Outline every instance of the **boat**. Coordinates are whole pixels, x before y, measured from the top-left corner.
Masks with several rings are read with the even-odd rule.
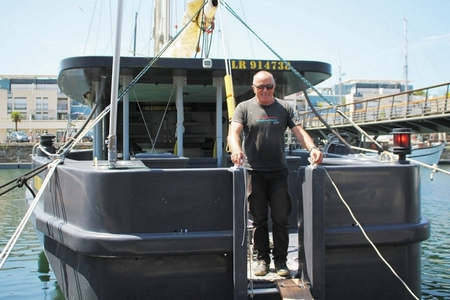
[[[42,196],[33,212],[33,223],[43,239],[44,251],[66,299],[280,299],[281,279],[256,279],[251,276],[251,261],[246,244],[251,244],[246,208],[245,169],[233,167],[224,149],[223,137],[227,132],[227,123],[223,80],[227,67],[223,60],[194,58],[160,58],[123,98],[117,110],[117,152],[121,158],[110,165],[109,150],[103,142],[110,131],[108,122],[99,122],[94,130],[94,150],[72,151],[59,158],[52,177],[45,178],[47,171],[35,176],[33,186]],[[290,262],[297,263],[292,275],[302,283],[295,288],[302,289],[315,299],[410,299],[410,294],[382,263],[360,232],[362,225],[383,254],[414,294],[420,296],[420,243],[429,237],[429,222],[421,216],[418,166],[411,164],[371,162],[363,162],[346,158],[327,158],[322,165],[315,168],[308,166],[307,152],[287,157],[289,172],[289,186],[293,207],[290,219]],[[278,97],[309,88],[290,71],[297,69],[313,86],[331,76],[331,65],[323,62],[295,60],[287,61],[230,59],[236,102],[251,97],[252,74],[261,69],[273,71],[277,86]],[[62,61],[58,79],[59,86],[66,95],[92,105],[101,110],[107,107],[114,89],[113,57],[72,57]],[[123,88],[148,65],[149,59],[141,57],[120,57],[120,80]],[[34,168],[51,162],[56,151],[52,136],[44,136],[32,158]],[[361,223],[355,222],[340,200],[332,184],[336,184]],[[33,201],[29,192],[27,201]]]
[[[407,158],[410,158],[421,162],[430,165],[435,165],[439,164],[440,159],[445,148],[446,144],[445,142],[440,142],[427,147],[412,147],[411,154],[407,155]]]
[[[406,155],[406,158],[411,160],[413,162],[419,162],[431,166],[438,165],[446,144],[445,142],[440,142],[436,143],[433,143],[428,146],[421,144],[412,145],[411,149],[411,153]],[[352,156],[361,158],[362,156],[358,154],[351,153],[350,149],[334,135],[330,135],[328,143],[324,147],[324,153],[329,157],[337,157],[350,155]],[[353,145],[356,144],[360,144],[360,139],[354,135],[344,131],[341,136]],[[369,152],[365,152],[364,156],[369,159],[374,157],[376,154]],[[372,150],[377,149],[373,143],[369,143],[365,148]],[[389,150],[392,154],[392,146],[386,146]]]

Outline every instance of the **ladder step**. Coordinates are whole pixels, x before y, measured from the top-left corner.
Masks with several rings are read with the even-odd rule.
[[[299,279],[287,279],[283,280],[276,281],[276,284],[282,299],[285,300],[311,300],[315,299],[312,296],[308,285]]]

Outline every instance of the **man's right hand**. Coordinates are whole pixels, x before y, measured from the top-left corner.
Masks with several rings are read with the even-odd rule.
[[[244,153],[242,151],[238,151],[236,152],[232,152],[231,156],[231,160],[234,164],[235,165],[241,166],[244,163],[245,157]]]

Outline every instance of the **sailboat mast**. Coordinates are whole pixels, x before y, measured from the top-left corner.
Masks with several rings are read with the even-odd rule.
[[[134,32],[133,43],[133,56],[136,56],[136,47],[137,31],[137,20],[138,14],[136,11],[135,16]]]
[[[170,37],[170,24],[171,20],[170,15],[171,10],[170,7],[170,0],[155,0],[154,5],[155,5],[154,12],[154,54],[159,53],[163,46],[169,41]]]
[[[122,18],[122,14],[123,0],[118,0],[117,13],[116,29],[115,44],[115,48],[113,58],[112,76],[111,89],[111,99],[110,120],[109,125],[108,148],[108,162],[110,168],[114,168],[117,160],[117,109],[119,80],[120,66],[120,52],[121,36]]]
[[[407,18],[405,17],[403,18],[404,30],[404,52],[405,58],[404,56],[405,61],[404,68],[405,88],[405,91],[408,91],[408,49],[407,30]]]

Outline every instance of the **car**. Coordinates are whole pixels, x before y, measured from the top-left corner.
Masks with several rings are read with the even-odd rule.
[[[28,142],[30,141],[28,136],[22,131],[13,131],[8,135],[7,140],[10,142]]]

